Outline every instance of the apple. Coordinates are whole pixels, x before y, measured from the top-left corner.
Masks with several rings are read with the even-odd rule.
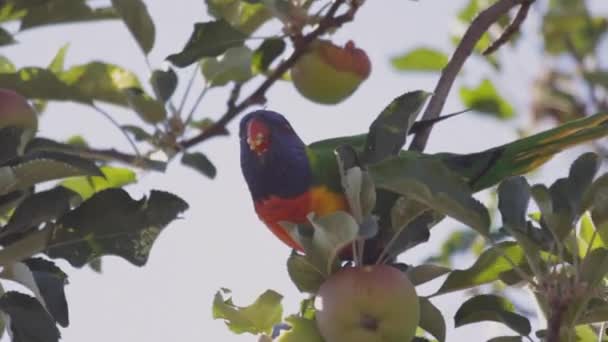
[[[320,287],[315,304],[317,325],[326,342],[408,342],[414,337],[420,318],[420,312],[419,301],[414,287],[405,274],[393,267],[381,264],[372,266],[350,267],[343,268],[329,277]]]
[[[352,41],[347,42],[344,47],[340,47],[327,40],[317,40],[310,44],[310,50],[301,57],[291,70],[291,77],[296,88],[303,96],[315,102],[323,104],[337,104],[350,96],[369,75],[371,71],[371,63],[365,51],[356,47]]]
[[[38,118],[34,109],[29,103],[27,99],[13,90],[0,88],[0,129],[7,127],[17,127],[23,129],[21,141],[23,146],[34,137],[38,127]]]

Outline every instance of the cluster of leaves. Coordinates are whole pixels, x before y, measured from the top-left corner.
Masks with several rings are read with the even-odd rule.
[[[69,323],[68,308],[64,292],[67,276],[53,261],[37,256],[42,253],[49,258],[63,258],[76,268],[98,260],[104,255],[119,255],[138,267],[145,264],[155,239],[166,226],[189,206],[178,197],[162,191],[152,191],[148,198],[133,199],[121,187],[135,181],[135,174],[127,169],[99,165],[79,155],[80,148],[42,138],[35,138],[21,150],[21,128],[9,127],[0,128],[0,234],[0,264],[2,268],[0,278],[17,282],[28,288],[34,296],[16,291],[2,292],[0,299],[1,318],[15,341],[58,341],[60,335],[56,324],[66,327]],[[39,185],[53,180],[53,186]]]

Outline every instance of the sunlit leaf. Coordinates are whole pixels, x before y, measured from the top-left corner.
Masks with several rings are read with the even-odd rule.
[[[283,309],[281,303],[283,296],[273,290],[267,290],[255,300],[255,302],[249,306],[241,307],[234,305],[231,298],[225,299],[221,292],[216,293],[213,304],[213,319],[223,319],[231,331],[238,334],[247,332],[254,334],[264,333],[269,334],[272,330],[273,326],[281,321]]]
[[[122,168],[107,166],[99,168],[104,176],[88,176],[74,177],[63,180],[60,184],[63,187],[71,190],[79,194],[83,200],[88,199],[96,193],[109,188],[118,188],[136,182],[136,174],[131,170],[126,168]]]

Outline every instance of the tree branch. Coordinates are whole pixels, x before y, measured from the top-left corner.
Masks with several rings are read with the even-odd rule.
[[[292,36],[294,43],[294,49],[291,55],[281,63],[277,67],[264,82],[259,85],[250,95],[237,104],[231,105],[218,121],[217,121],[210,127],[196,136],[179,142],[178,145],[183,149],[187,149],[210,138],[225,134],[227,124],[229,123],[242,112],[252,105],[266,103],[265,94],[269,88],[287,72],[299,59],[307,50],[310,44],[316,39],[331,29],[339,27],[348,22],[352,21],[356,12],[360,5],[360,0],[349,0],[350,9],[345,13],[340,15],[336,15],[339,8],[348,1],[344,0],[335,0],[334,2],[316,28],[308,34],[302,36],[298,35]]]
[[[455,51],[450,60],[444,69],[434,91],[434,95],[431,99],[422,117],[422,121],[436,118],[440,115],[451,88],[458,74],[462,68],[465,62],[472,53],[476,44],[482,37],[485,32],[501,17],[517,6],[529,2],[529,0],[500,0],[493,5],[481,12],[472,22]],[[428,140],[432,126],[416,135],[409,148],[410,150],[423,151]]]
[[[514,34],[518,32],[522,24],[525,20],[530,9],[533,1],[525,1],[521,6],[514,19],[506,28],[498,39],[494,42],[482,53],[484,56],[488,56],[496,51],[503,45],[509,41]]]

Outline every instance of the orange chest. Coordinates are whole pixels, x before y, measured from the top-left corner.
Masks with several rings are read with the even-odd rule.
[[[282,198],[274,196],[267,199],[255,202],[255,210],[260,218],[278,238],[291,247],[300,250],[301,248],[289,235],[278,222],[285,221],[296,223],[305,223],[307,219],[307,215],[312,212],[319,216],[323,216],[341,210],[348,211],[348,206],[343,194],[333,192],[324,187],[316,187],[303,194],[293,198]]]

